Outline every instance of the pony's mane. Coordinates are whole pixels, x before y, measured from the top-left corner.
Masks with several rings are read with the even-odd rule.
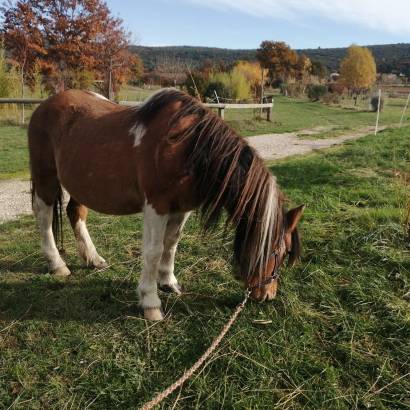
[[[243,276],[258,274],[261,278],[272,251],[272,244],[279,246],[285,227],[283,203],[284,199],[277,186],[275,177],[270,173],[254,149],[230,127],[214,113],[192,97],[175,89],[165,89],[154,95],[137,109],[139,120],[147,124],[153,119],[160,110],[172,103],[180,102],[180,107],[170,119],[170,130],[177,129],[182,119],[191,118],[188,125],[176,136],[171,134],[170,143],[183,140],[187,142],[187,166],[194,177],[197,194],[200,200],[200,211],[204,228],[208,229],[217,224],[224,208],[228,213],[228,221],[235,228],[234,257],[241,270]]]

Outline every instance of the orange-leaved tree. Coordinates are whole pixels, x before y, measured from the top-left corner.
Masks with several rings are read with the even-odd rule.
[[[284,42],[263,41],[257,51],[257,58],[263,68],[268,69],[268,74],[270,82],[277,81],[285,82],[290,78],[296,75],[298,59],[297,53],[293,50]]]
[[[37,9],[33,5],[31,0],[20,0],[15,4],[10,1],[3,3],[0,8],[0,12],[2,17],[2,23],[1,32],[4,38],[4,45],[8,52],[12,63],[16,66],[20,76],[21,97],[24,97],[24,85],[27,84],[32,88],[34,86],[37,64],[38,59],[44,56],[45,52],[43,41],[43,37],[40,28],[40,16]]]

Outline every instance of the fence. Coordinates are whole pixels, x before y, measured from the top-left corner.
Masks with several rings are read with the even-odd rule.
[[[257,104],[242,104],[238,103],[234,104],[216,103],[208,103],[204,104],[207,108],[218,109],[218,114],[223,120],[225,115],[225,110],[232,109],[259,109],[266,112],[266,117],[267,121],[272,121],[273,104],[273,100],[269,103]],[[0,104],[39,104],[45,100],[41,99],[21,98],[0,98]],[[141,104],[144,102],[136,101],[119,101],[119,104],[127,106],[136,106]]]
[[[214,103],[205,103],[204,105],[209,108],[218,109],[218,114],[223,120],[225,115],[225,110],[232,109],[261,109],[261,111],[266,111],[267,121],[272,121],[273,104],[273,100],[271,103],[256,104],[246,104],[248,103],[242,104],[238,103],[236,104]],[[140,104],[143,102],[131,101],[120,101],[119,104],[129,106],[135,106]]]

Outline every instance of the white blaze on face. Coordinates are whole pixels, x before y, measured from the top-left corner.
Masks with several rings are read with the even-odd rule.
[[[146,128],[145,128],[144,124],[140,123],[136,123],[130,130],[130,134],[134,136],[134,142],[133,147],[135,147],[139,146],[142,140],[142,139],[146,132]]]

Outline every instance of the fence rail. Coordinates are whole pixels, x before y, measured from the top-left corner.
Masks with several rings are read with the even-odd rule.
[[[27,98],[0,98],[0,104],[39,104],[45,100],[46,99]]]
[[[264,103],[260,104],[254,103],[249,104],[231,103],[227,104],[221,103],[207,103],[203,105],[207,106],[205,107],[218,109],[218,115],[224,120],[225,110],[230,109],[260,109],[266,112],[267,120],[271,121],[272,117],[273,107],[273,101],[270,103]],[[0,104],[39,104],[45,99],[25,98],[0,98]],[[141,104],[144,102],[136,101],[119,101],[119,104],[127,106],[136,106]]]
[[[209,108],[214,108],[218,109],[218,115],[224,120],[224,114],[226,109],[261,109],[262,111],[266,111],[267,119],[270,122],[272,118],[273,105],[273,101],[270,103],[264,103],[260,104],[256,103],[249,103],[251,104],[246,103],[242,104],[238,103],[205,103],[204,105]],[[142,102],[136,101],[119,101],[119,104],[127,106],[136,106],[142,104]]]

